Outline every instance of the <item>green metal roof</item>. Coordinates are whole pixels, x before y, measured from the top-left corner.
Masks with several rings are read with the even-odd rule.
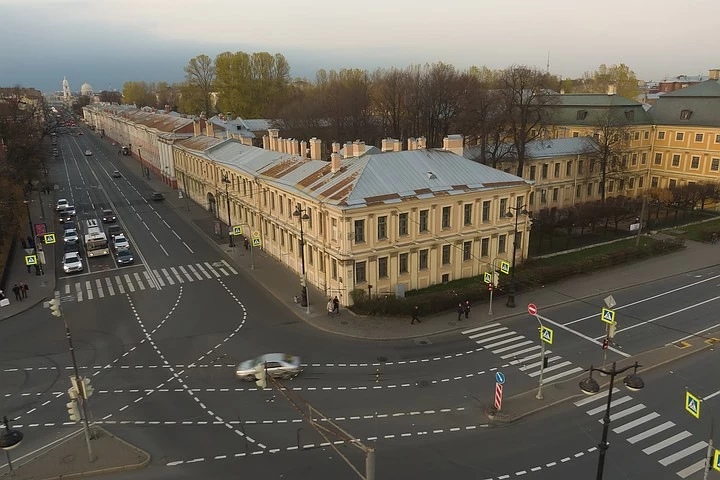
[[[598,125],[607,124],[609,114],[616,123],[624,125],[640,125],[652,123],[642,103],[618,95],[596,94],[560,94],[554,95],[548,103],[551,114],[550,123],[554,125],[572,125],[592,127]]]
[[[680,126],[685,125],[715,127],[720,127],[720,83],[716,80],[708,80],[661,96],[648,112],[653,122],[658,125],[671,125]]]

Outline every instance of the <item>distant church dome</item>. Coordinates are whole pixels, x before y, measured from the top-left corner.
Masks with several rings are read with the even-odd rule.
[[[85,96],[89,96],[93,94],[93,89],[91,85],[87,83],[84,83],[81,87],[81,94]]]

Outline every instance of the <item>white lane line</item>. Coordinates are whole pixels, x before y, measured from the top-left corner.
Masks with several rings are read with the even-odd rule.
[[[545,373],[553,371],[558,370],[567,366],[571,365],[571,361],[564,361],[547,367],[543,369],[544,374]],[[531,378],[538,376],[540,372],[539,373],[539,369],[537,372],[533,372],[528,374]],[[537,367],[540,367],[540,362],[538,362]],[[552,363],[553,359],[550,359],[548,361]],[[560,357],[556,357],[559,359]]]
[[[169,256],[169,254],[166,250],[162,244],[159,244],[160,247],[166,255],[167,256]]]
[[[115,292],[111,281],[109,277],[106,277],[105,279],[107,288],[110,296],[114,296],[115,294]]]
[[[666,457],[660,460],[659,463],[665,466],[669,465],[687,456],[705,448],[708,446],[708,443],[704,441],[700,441],[695,444]]]
[[[466,335],[479,331],[499,326],[501,324],[497,323],[492,323],[478,327],[472,328],[467,330],[461,331],[461,334]]]
[[[207,267],[210,272],[214,274],[216,278],[218,278],[220,277],[219,273],[217,273],[211,265],[210,263],[206,262],[205,261],[205,266]]]
[[[124,294],[125,292],[124,287],[122,283],[121,278],[118,276],[115,277],[117,286],[120,294]]]
[[[183,266],[179,266],[178,268],[187,279],[189,282],[193,282],[194,280],[187,272]]]
[[[161,215],[156,211],[155,212],[156,216],[161,219],[162,219]]]
[[[157,237],[155,236],[154,232],[151,232],[151,235],[155,241],[159,243],[159,241]]]
[[[611,401],[611,408],[616,406],[627,402],[632,400],[632,397],[628,396],[623,397],[615,398]],[[602,412],[606,409],[606,405],[602,405],[600,406],[586,411],[587,414],[592,416]]]
[[[194,253],[194,251],[188,246],[186,242],[183,241],[183,245],[191,252],[189,253]]]
[[[211,276],[200,263],[197,263],[196,265],[201,272],[205,275],[207,279],[211,279],[212,278]]]
[[[127,285],[130,292],[135,292],[135,289],[130,277],[128,274],[125,274],[124,277]]]
[[[102,288],[102,284],[100,279],[95,279],[96,283],[96,288],[98,292],[98,297],[100,298],[104,298],[104,292]]]
[[[575,402],[574,403],[575,406],[579,407],[595,401],[608,398],[605,393],[599,393],[597,394],[591,395]],[[613,394],[619,392],[619,388],[613,388]]]
[[[661,441],[656,444],[649,447],[643,449],[643,452],[649,455],[676,443],[682,440],[691,436],[691,433],[685,430]]]
[[[222,259],[222,263],[234,274],[238,274],[237,270],[236,270],[231,266],[229,265],[227,261],[223,260]]]
[[[524,372],[532,369],[539,368],[542,362],[538,361],[539,362],[534,362],[523,366],[519,368],[519,370]],[[557,360],[562,358],[559,356],[548,357],[549,354],[546,351],[546,358],[548,358],[548,362],[553,361]],[[543,370],[547,371],[547,367]]]
[[[651,436],[673,427],[675,425],[672,421],[668,421],[627,439],[628,442],[632,444],[636,443],[650,437]]]
[[[667,346],[692,338],[696,337],[708,331],[710,331],[714,330],[719,327],[720,327],[720,323],[711,326],[693,333],[692,333],[681,338],[668,343],[665,345]]]
[[[145,227],[149,232],[150,228],[149,227],[144,221],[142,222]]]
[[[706,464],[706,459],[702,459],[694,464],[689,466],[684,469],[677,472],[678,476],[684,479],[697,472],[698,472],[704,468]]]
[[[709,395],[702,398],[702,400],[708,400],[718,395],[720,395],[720,390],[717,391]]]
[[[70,293],[70,284],[66,284],[65,287],[65,295],[69,295]]]
[[[164,287],[165,285],[165,284],[159,272],[156,269],[152,271],[155,276],[156,280],[161,287]]]
[[[174,285],[175,283],[174,281],[167,270],[164,268],[161,269],[162,272],[165,276],[167,280],[170,285]]]
[[[500,327],[495,329],[483,331],[482,332],[473,334],[474,335],[469,335],[468,338],[473,339],[473,340],[480,337],[504,331],[506,331],[509,329],[506,327]]]
[[[86,281],[85,283],[86,289],[86,293],[88,301],[93,299],[93,295],[90,281]]]
[[[134,275],[134,277],[141,291],[146,289],[143,283],[139,274],[140,273],[135,272]]]
[[[610,416],[611,422],[624,417],[630,415],[646,408],[646,406],[641,403],[615,413]],[[600,419],[599,422],[602,423],[604,419]]]
[[[77,301],[80,302],[83,300],[83,296],[82,292],[83,292],[82,288],[81,283],[77,282],[75,284],[77,295]]]
[[[169,224],[164,220],[162,220],[166,227],[171,228]]]
[[[192,264],[186,266],[190,269],[190,270],[197,278],[199,280],[203,280],[203,277],[197,272]]]
[[[531,351],[538,350],[542,348],[540,345],[534,345],[534,346],[526,348],[522,350],[503,355],[500,358],[504,360],[509,359],[507,358],[517,357],[517,355],[521,355],[527,353]]]
[[[176,231],[172,230],[172,232],[179,240],[183,240],[182,239]]]
[[[560,373],[543,379],[543,384],[547,384],[551,382],[561,378],[579,373],[584,371],[582,367],[577,367],[570,370],[565,371]]]
[[[534,342],[530,340],[526,340],[526,341],[521,342],[508,346],[497,349],[492,350],[491,353],[496,354],[502,353],[534,343]]]
[[[601,346],[601,343],[596,339],[594,339],[575,330],[570,328],[563,324],[558,323],[551,320],[538,314],[536,316],[544,322],[555,326],[597,345]],[[632,355],[623,351],[617,349],[613,347],[609,347],[608,349],[626,358],[632,357]]]
[[[155,287],[155,283],[152,278],[148,272],[149,271],[143,271],[143,273],[150,289],[152,289]]]
[[[170,269],[175,276],[179,283],[184,283],[184,281],[182,277],[180,276],[175,267],[170,267]]]

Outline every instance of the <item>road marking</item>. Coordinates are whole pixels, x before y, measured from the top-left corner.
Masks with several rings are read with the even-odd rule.
[[[144,222],[146,221],[142,221],[143,224],[148,231],[150,231],[150,230],[149,226]]]
[[[127,274],[125,274],[124,277],[127,285],[130,292],[135,292],[135,289],[132,283],[130,276]]]
[[[100,298],[104,298],[104,293],[102,287],[101,281],[100,279],[96,279],[96,288],[98,292],[98,297]]]
[[[150,275],[147,270],[144,270],[143,273],[145,277],[147,282],[150,289],[153,289],[155,284],[155,283]]]
[[[701,330],[693,333],[674,341],[668,343],[664,346],[669,346],[675,343],[678,343],[691,338],[694,338],[708,331],[710,331],[720,327],[720,323],[716,324]]]
[[[188,264],[188,269],[196,276],[198,280],[203,280],[203,277],[195,270],[194,266],[190,264],[189,266]]]
[[[184,281],[182,277],[180,276],[175,267],[170,267],[170,269],[175,276],[179,283],[184,283]]]
[[[165,284],[159,272],[156,269],[154,270],[153,271],[154,276],[155,274],[156,280],[161,287],[164,287],[165,285]]]
[[[545,373],[553,371],[571,365],[571,361],[565,361],[547,367],[543,369],[544,374]],[[540,370],[528,374],[531,378],[540,375]],[[554,357],[548,360],[551,362],[557,359],[561,359],[561,357]],[[539,367],[541,362],[538,362],[535,366]]]
[[[543,379],[543,384],[547,384],[558,379],[575,374],[579,373],[584,371],[584,369],[580,367],[575,367],[575,368],[560,373],[552,376],[547,377]]]
[[[207,279],[211,279],[212,277],[205,269],[200,263],[196,263],[196,265],[201,272],[205,275]]]
[[[647,448],[643,449],[643,452],[649,455],[676,443],[682,440],[691,436],[692,434],[687,431],[683,431],[677,434],[676,434],[671,437],[667,438],[660,442]]]
[[[146,289],[143,283],[139,274],[140,273],[135,272],[134,275],[135,280],[137,283],[141,291],[143,291]]]
[[[610,405],[611,409],[616,406],[627,402],[632,400],[632,397],[628,396],[616,398],[612,400]],[[602,412],[606,410],[606,405],[602,405],[600,406],[586,411],[587,414],[591,416]]]
[[[194,252],[189,246],[188,244],[187,246],[187,243],[183,241],[183,245],[191,252],[189,253],[194,253]]]
[[[548,323],[562,329],[579,337],[593,343],[597,345],[602,345],[599,341],[581,333],[562,324],[553,321],[538,314],[536,316],[544,322],[544,323]],[[632,357],[632,355],[617,349],[613,347],[609,347],[608,349],[626,358]],[[615,332],[617,333],[623,330],[619,330]]]
[[[194,280],[187,272],[183,266],[179,266],[179,269],[189,282],[193,282]]]
[[[110,295],[113,296],[115,295],[115,292],[111,281],[109,277],[106,277],[105,279],[107,288]]]
[[[122,283],[121,279],[119,276],[115,276],[116,283],[120,294],[124,294],[125,292],[124,287]]]
[[[526,345],[535,343],[529,340],[524,340],[526,341],[519,342],[515,344],[497,349],[492,350],[491,353],[496,354],[504,353],[504,352],[516,349]]]
[[[694,464],[689,466],[684,469],[677,472],[677,475],[684,479],[697,472],[701,470],[705,467],[706,463],[706,459],[702,459]]]
[[[515,352],[510,353],[502,356],[500,358],[504,360],[512,357],[516,357],[518,355],[524,354],[531,351],[538,350],[542,348],[541,345],[534,345],[534,346]]]
[[[207,267],[209,271],[215,275],[215,277],[220,277],[220,274],[216,272],[209,262],[205,262],[205,266]]]
[[[535,368],[539,368],[542,362],[538,361],[527,365],[525,365],[519,368],[519,370],[524,372]],[[555,356],[551,357],[548,357],[548,362],[557,360],[562,358],[559,356]],[[545,368],[544,371],[547,371],[547,368]],[[546,358],[548,354],[546,351]]]
[[[632,414],[637,412],[646,408],[644,404],[640,403],[642,404],[637,404],[626,409],[615,413],[610,416],[611,422]],[[599,422],[602,423],[604,419],[600,419]]]
[[[159,241],[157,237],[155,236],[154,232],[151,232],[151,235],[156,242],[159,243]]]
[[[673,427],[675,425],[672,421],[668,421],[664,423],[634,436],[627,439],[628,442],[632,444],[636,443],[658,433]]]
[[[175,283],[169,273],[165,268],[162,268],[161,270],[165,276],[167,280],[170,285],[174,285]]]
[[[87,299],[91,300],[93,299],[93,295],[92,290],[91,283],[90,281],[87,281],[85,282]]]
[[[574,403],[575,406],[579,407],[595,401],[608,398],[605,392],[601,393],[590,395],[582,399],[575,402]],[[617,387],[612,389],[614,394],[620,391]]]
[[[172,232],[179,240],[183,240],[182,239],[178,233],[176,231],[172,230]],[[168,226],[170,229],[169,225]]]
[[[705,448],[708,446],[708,443],[704,441],[700,441],[695,444],[666,457],[660,460],[659,463],[665,466],[669,465],[687,456]]]
[[[462,335],[468,335],[475,332],[495,327],[499,326],[501,324],[494,322],[496,323],[492,323],[462,331],[461,332]]]
[[[66,284],[65,287],[65,295],[71,294],[70,293],[70,284]]]
[[[233,274],[237,274],[238,272],[233,267],[229,265],[227,261],[223,260],[221,261]]]
[[[504,331],[508,331],[508,327],[500,327],[495,329],[489,330],[471,335],[467,337],[474,340],[477,338],[482,337],[486,335],[490,335],[496,333]]]
[[[162,244],[159,244],[160,247],[166,255],[167,256],[169,256],[169,254]]]

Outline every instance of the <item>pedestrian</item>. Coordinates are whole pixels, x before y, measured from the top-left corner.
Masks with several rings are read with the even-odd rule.
[[[27,298],[28,297],[27,293],[29,289],[28,285],[23,282],[20,282],[19,285],[22,295],[23,298]]]
[[[464,308],[462,303],[459,303],[457,309],[458,317],[458,321],[462,321],[462,317],[464,313]]]
[[[718,237],[718,233],[717,232],[713,232],[711,236],[711,244],[716,244],[717,242]]]
[[[335,296],[332,301],[333,305],[333,313],[340,315],[340,304],[339,300],[337,296]]]
[[[465,319],[469,319],[470,308],[470,304],[469,300],[466,300],[464,307],[464,311]]]
[[[329,299],[327,305],[327,309],[328,317],[329,317],[333,314],[334,308],[334,306],[332,300],[333,299]]]
[[[419,318],[419,308],[416,304],[413,308],[412,313],[411,325],[412,324],[416,323],[414,322],[421,323],[420,319]]]
[[[22,300],[21,294],[20,292],[20,288],[16,282],[13,287],[12,289],[14,294],[15,294],[15,299],[18,300]]]
[[[244,241],[244,246],[245,250],[248,250],[249,248],[249,242],[247,238],[245,236]]]

